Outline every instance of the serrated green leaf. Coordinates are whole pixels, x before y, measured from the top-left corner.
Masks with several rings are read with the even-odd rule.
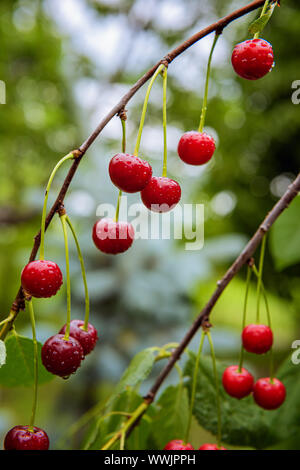
[[[300,245],[299,241],[300,233],[300,197],[298,196],[287,210],[283,212],[274,225],[271,230],[270,237],[270,246],[272,255],[277,269],[281,270],[287,267],[300,262]]]
[[[2,367],[6,362],[6,348],[5,344],[1,339],[0,342],[0,367]]]
[[[181,383],[180,385],[167,387],[161,396],[157,404],[158,411],[153,420],[154,435],[154,439],[158,449],[163,449],[167,442],[173,439],[184,439],[186,432],[188,423],[189,405],[187,390]]]
[[[33,342],[31,339],[14,334],[5,340],[6,352],[7,355],[6,360],[6,364],[1,367],[0,372],[0,384],[7,387],[26,386],[32,386],[34,382],[34,369]],[[53,375],[46,371],[41,361],[41,351],[42,345],[38,342],[39,383],[41,384],[48,382],[53,379]]]
[[[257,33],[261,33],[267,24],[271,17],[275,7],[275,3],[269,7],[269,8],[267,12],[250,24],[249,28],[248,29],[250,34],[253,35]]]
[[[241,400],[234,399],[226,394],[221,384],[222,375],[226,366],[217,361],[217,368],[220,386],[222,422],[222,440],[229,444],[238,446],[253,447],[258,449],[262,449],[277,442],[278,438],[271,427],[269,412],[263,410],[256,405],[251,396]],[[198,373],[198,381],[196,391],[196,398],[193,413],[200,425],[211,432],[216,436],[217,430],[216,395],[215,382],[213,374],[211,357],[201,357]],[[195,355],[189,352],[190,358],[186,365],[185,373],[190,379],[188,386],[190,393],[191,383],[191,378],[193,373],[195,361]]]
[[[115,393],[116,394],[120,393],[128,387],[134,387],[138,384],[142,382],[147,378],[151,371],[153,367],[155,360],[155,350],[152,348],[147,348],[136,355],[132,360],[129,366],[122,376],[119,383],[116,388]]]

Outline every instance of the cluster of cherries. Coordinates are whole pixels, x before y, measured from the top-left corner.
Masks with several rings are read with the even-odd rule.
[[[94,348],[98,338],[98,334],[96,329],[92,324],[88,323],[87,331],[84,328],[84,322],[81,320],[72,320],[70,324],[70,333],[68,339],[65,338],[66,324],[62,327],[59,333],[49,338],[45,343],[42,348],[41,356],[43,364],[48,371],[53,374],[63,378],[67,378],[77,370],[85,356],[91,352]],[[63,277],[59,266],[54,262],[46,260],[37,260],[29,263],[24,267],[21,276],[21,283],[24,290],[28,295],[38,298],[48,298],[56,294],[60,288],[63,282]],[[16,426],[7,433],[5,438],[4,445],[5,450],[47,450],[49,446],[49,439],[45,431],[37,427],[21,426]]]
[[[112,158],[109,165],[109,172],[112,182],[121,190],[128,193],[140,192],[142,201],[147,208],[156,212],[166,212],[172,210],[181,199],[181,189],[179,184],[171,178],[153,176],[150,164],[136,156],[120,152]],[[92,351],[98,338],[97,330],[89,323],[86,331],[83,327],[84,322],[80,320],[73,320],[70,325],[70,337],[65,339],[66,324],[61,328],[60,332],[47,340],[42,349],[42,361],[46,369],[53,374],[66,378],[77,370],[85,356]],[[230,366],[225,371],[223,377],[223,385],[228,394],[237,398],[242,398],[253,392],[254,399],[263,408],[274,409],[280,406],[285,398],[285,388],[278,379],[262,378],[255,383],[250,373],[244,369],[240,371],[238,366]],[[242,42],[233,49],[232,64],[237,74],[243,78],[254,81],[264,76],[272,69],[274,62],[272,47],[268,42],[262,39],[253,39]],[[39,260],[28,263],[22,271],[21,279],[22,287],[28,295],[39,298],[47,298],[55,295],[62,285],[63,279],[61,271],[57,264],[51,261]],[[126,222],[116,222],[111,219],[102,219],[93,226],[93,239],[96,246],[104,253],[115,254],[124,252],[132,245],[134,238],[134,230],[131,224]],[[207,163],[212,157],[216,148],[214,139],[204,132],[191,131],[182,135],[177,148],[179,156],[186,164],[199,165]],[[4,444],[5,450],[48,450],[49,440],[46,432],[39,428],[26,426],[16,426],[7,433]],[[243,332],[243,343],[246,350],[260,354],[266,352],[272,345],[273,337],[270,329],[263,325],[248,325]],[[193,450],[192,446],[179,440],[173,440],[166,445],[165,450]],[[215,444],[204,444],[198,450],[226,450],[222,447],[218,448]]]
[[[273,410],[279,408],[285,400],[286,394],[286,389],[282,382],[275,378],[266,377],[260,379],[254,383],[254,378],[246,369],[233,364],[225,369],[222,380],[225,391],[231,396],[236,398],[241,399],[253,393],[253,397],[256,403],[261,407],[267,410]],[[250,324],[243,329],[242,336],[242,343],[245,350],[251,353],[258,354],[263,354],[267,352],[271,349],[273,342],[273,335],[272,331],[268,326],[261,324]]]

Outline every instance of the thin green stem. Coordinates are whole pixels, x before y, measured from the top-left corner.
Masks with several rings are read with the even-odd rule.
[[[260,318],[260,297],[261,291],[262,277],[263,269],[264,259],[266,244],[266,235],[265,235],[262,240],[261,247],[259,265],[258,275],[257,288],[257,302],[256,317],[256,321],[258,325]]]
[[[259,17],[262,17],[266,12],[267,8],[269,4],[269,0],[266,0],[261,11],[261,13]],[[259,37],[260,32],[258,32],[254,34],[254,39],[258,39]]]
[[[36,335],[35,318],[33,307],[32,299],[28,300],[28,304],[30,319],[32,330],[32,335],[34,351],[34,384],[33,401],[31,417],[29,426],[29,430],[33,432],[34,428],[35,419],[37,406],[38,388],[38,347]]]
[[[190,404],[189,409],[189,414],[187,427],[185,439],[185,442],[188,442],[189,438],[190,431],[193,411],[196,393],[197,380],[198,376],[198,372],[201,354],[202,352],[205,335],[204,331],[202,331],[199,345],[198,352],[196,358],[195,365],[193,373],[193,378],[191,396]]]
[[[147,107],[148,102],[151,89],[155,80],[165,66],[162,64],[160,64],[153,76],[148,86],[143,106],[138,133],[136,144],[134,151],[134,156],[138,156],[139,149],[140,145],[141,137],[143,129]]]
[[[162,72],[163,78],[163,138],[164,142],[163,159],[163,167],[162,176],[165,177],[167,176],[167,67],[165,67]]]
[[[60,217],[61,222],[63,231],[65,248],[66,271],[67,285],[67,318],[65,334],[64,338],[67,342],[69,339],[70,333],[71,311],[71,290],[70,273],[69,258],[68,237],[67,232],[66,219],[67,215],[63,213]]]
[[[117,222],[118,222],[119,218],[120,205],[122,196],[122,192],[120,189],[118,196],[116,211],[114,221]]]
[[[242,328],[242,332],[245,327],[246,323],[246,319],[247,307],[250,284],[250,283],[252,272],[250,267],[248,266],[247,272],[246,287],[244,302],[243,313]],[[244,350],[243,345],[242,343],[241,347],[239,364],[239,368],[238,369],[240,373],[242,370],[243,361],[244,357]]]
[[[85,318],[83,328],[86,332],[88,329],[88,325],[90,309],[89,296],[85,269],[84,262],[82,254],[77,236],[74,227],[71,222],[68,216],[66,214],[66,221],[69,226],[75,242],[77,250],[78,258],[80,263],[83,282],[84,283],[85,297]]]
[[[199,132],[203,132],[203,131],[205,120],[207,109],[208,92],[210,75],[212,57],[218,39],[220,35],[220,33],[216,32],[215,35],[213,43],[211,49],[208,61],[206,77],[205,88],[203,102],[201,114],[199,127],[198,130]]]
[[[126,151],[126,123],[125,119],[121,119],[122,129],[122,152],[125,153]]]
[[[47,205],[48,197],[52,182],[56,173],[60,167],[65,161],[75,157],[74,156],[72,152],[62,158],[56,165],[52,171],[47,184],[44,200],[43,208],[42,210],[41,229],[40,254],[39,259],[44,261],[44,248],[45,228],[46,217]]]
[[[221,445],[222,432],[221,427],[221,406],[220,395],[219,382],[216,364],[216,360],[214,348],[213,343],[211,336],[210,331],[207,331],[207,336],[209,341],[211,352],[212,362],[213,366],[213,370],[215,378],[216,388],[216,393],[217,415],[218,423],[217,430],[218,428],[217,435],[217,440],[218,446],[220,449]]]

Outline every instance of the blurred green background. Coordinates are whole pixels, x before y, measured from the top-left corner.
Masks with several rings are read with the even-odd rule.
[[[213,60],[206,128],[217,140],[217,150],[213,161],[203,168],[189,167],[179,160],[176,150],[181,133],[198,127],[207,58],[213,36],[205,38],[177,59],[169,68],[168,93],[168,159],[169,175],[181,183],[183,203],[203,203],[205,207],[205,245],[201,251],[184,251],[184,242],[164,240],[137,240],[128,252],[118,257],[103,256],[93,245],[90,234],[99,203],[116,203],[118,191],[110,182],[107,169],[110,158],[121,149],[121,126],[117,117],[110,123],[84,158],[65,201],[67,210],[77,230],[86,264],[91,300],[92,322],[98,327],[100,338],[96,351],[86,359],[78,373],[67,381],[56,379],[40,388],[37,425],[47,428],[53,447],[57,447],[69,426],[110,391],[134,354],[145,347],[179,340],[196,314],[209,298],[216,282],[242,248],[267,212],[284,192],[299,170],[299,107],[291,102],[292,82],[300,78],[300,59],[298,54],[300,13],[296,0],[285,0],[275,13],[263,36],[273,44],[276,66],[268,76],[256,82],[245,82],[234,74],[230,61],[232,45],[246,38],[248,25],[257,13],[240,19],[226,29],[218,43]],[[61,156],[80,145],[105,114],[139,76],[176,44],[216,19],[247,3],[243,1],[165,0],[51,0],[2,0],[0,4],[0,79],[6,83],[6,105],[0,105],[0,293],[1,320],[6,316],[19,285],[20,271],[27,261],[34,235],[38,229],[44,190],[50,171]],[[278,365],[290,352],[292,341],[300,337],[299,318],[300,245],[299,224],[295,224],[300,210],[298,198],[276,231],[276,226],[268,241],[264,280],[269,296],[275,334],[275,358]],[[240,332],[245,276],[244,270],[230,285],[215,308],[212,318],[214,338],[218,357],[236,362],[240,344]],[[161,171],[162,151],[162,83],[158,79],[152,91],[141,146],[141,154],[150,161],[156,174]],[[27,423],[31,406],[31,389],[0,389],[0,432],[2,436],[14,425]],[[54,299],[34,301],[38,324],[38,338],[42,342],[57,331],[65,321],[66,297],[64,288]],[[75,319],[84,316],[84,293],[75,248],[71,243],[72,314]],[[64,269],[63,240],[59,221],[55,220],[46,236],[46,257],[54,260]],[[128,106],[128,151],[133,151],[145,89],[138,92]],[[268,371],[267,359],[247,356],[248,367],[258,376]],[[18,333],[31,336],[27,313],[21,313],[16,324]],[[49,199],[53,201],[67,169],[63,167],[55,181]],[[256,286],[252,283],[248,319],[254,319]],[[141,390],[147,389],[160,367],[156,366],[154,373]],[[205,432],[195,425],[194,439]],[[131,194],[128,202],[137,202],[139,197]],[[293,442],[290,446],[300,448],[300,442]],[[167,383],[177,380],[172,373]],[[197,338],[190,347],[197,349]],[[79,445],[80,437],[74,440],[75,447]]]

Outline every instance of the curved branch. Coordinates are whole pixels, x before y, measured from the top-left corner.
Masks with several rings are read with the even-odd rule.
[[[142,76],[101,121],[94,131],[78,149],[73,151],[75,159],[69,170],[57,197],[46,218],[45,229],[46,231],[58,208],[63,202],[70,185],[82,158],[86,152],[96,139],[104,128],[111,120],[116,115],[120,112],[135,94],[152,76],[160,64],[166,62],[169,64],[177,57],[198,41],[213,32],[217,31],[221,33],[226,26],[235,20],[257,9],[263,5],[266,0],[255,0],[247,5],[233,12],[195,34],[171,51],[161,60],[156,64]],[[20,310],[24,309],[24,294],[21,286],[11,308],[12,319],[6,323],[0,332],[0,338],[4,339],[11,327]],[[40,231],[34,238],[34,244],[28,261],[34,260],[38,251],[40,244]]]

